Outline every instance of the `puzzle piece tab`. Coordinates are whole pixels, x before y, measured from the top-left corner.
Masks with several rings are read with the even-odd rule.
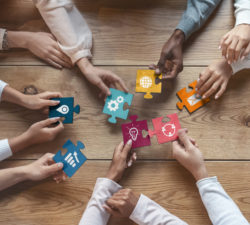
[[[197,84],[197,81],[195,81],[191,83],[190,82],[189,87],[193,89],[189,92],[187,92],[186,88],[184,88],[177,92],[177,95],[181,101],[180,100],[177,104],[178,109],[182,110],[184,106],[189,111],[187,112],[191,113],[195,111],[210,101],[210,98],[203,99],[199,98],[196,98],[196,93],[195,88]]]
[[[62,98],[53,98],[50,100],[60,101],[60,103],[56,106],[51,106],[49,109],[49,118],[58,117],[63,117],[65,118],[63,122],[64,124],[73,123],[73,114],[74,112],[78,114],[79,114],[80,110],[80,106],[78,105],[77,104],[74,108],[74,98],[72,97],[66,97]]]
[[[154,70],[137,70],[136,87],[136,92],[144,92],[146,93],[144,96],[145,99],[151,99],[154,97],[150,94],[153,93],[161,93],[162,91],[162,84],[160,81],[157,85],[156,82],[155,84],[156,78],[162,79],[162,74],[160,75],[156,75]]]
[[[153,125],[154,127],[154,131],[149,130],[149,136],[151,137],[156,134],[158,143],[160,144],[176,140],[178,137],[178,130],[181,129],[181,126],[178,119],[178,115],[175,113],[173,114],[167,115],[167,116],[170,120],[169,122],[165,123],[162,122],[162,121],[164,117],[160,117],[153,119],[152,120]]]
[[[116,118],[120,118],[126,120],[129,112],[129,109],[125,110],[123,108],[125,103],[126,103],[130,106],[132,103],[133,98],[133,94],[129,93],[126,93],[116,89],[111,88],[110,87],[111,95],[107,97],[104,107],[103,112],[105,114],[111,115],[111,117],[107,120],[111,123],[115,123],[117,122]]]
[[[149,135],[147,135],[144,139],[142,131],[144,131],[142,130],[148,131],[148,127],[147,122],[146,120],[138,121],[136,121],[138,117],[137,115],[133,115],[128,118],[133,122],[130,123],[122,124],[122,130],[124,143],[128,143],[127,142],[130,138],[132,141],[132,148],[136,148],[140,147],[147,146],[151,145],[151,143]]]
[[[84,144],[82,142],[78,141],[76,146],[70,141],[72,140],[68,140],[62,147],[68,150],[66,154],[63,157],[60,149],[53,158],[53,160],[57,163],[62,162],[64,165],[63,170],[67,175],[68,177],[72,177],[75,173],[83,164],[87,159],[84,155],[80,150],[85,148]]]

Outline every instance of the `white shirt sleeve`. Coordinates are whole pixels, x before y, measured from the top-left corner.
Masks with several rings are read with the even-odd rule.
[[[2,47],[4,34],[6,30],[7,29],[4,29],[0,28],[0,50],[2,50]]]
[[[57,39],[60,47],[64,53],[70,57],[73,63],[77,62],[80,58],[86,57],[90,58],[91,56],[92,38],[92,34],[85,20],[80,13],[71,0],[33,0],[41,15],[50,29],[53,34]]]
[[[140,225],[187,225],[187,223],[186,223],[177,217],[173,215],[159,205],[158,204],[147,197],[141,194],[141,195],[135,208],[131,215],[130,214],[130,219],[134,221],[136,223]]]
[[[234,202],[227,194],[223,188],[217,180],[217,177],[209,177],[211,178],[206,178],[198,181],[197,186],[199,190],[201,198],[206,209],[208,213],[210,219],[213,225],[249,225],[248,221],[245,218],[242,214],[237,206]]]
[[[237,72],[242,70],[245,69],[249,69],[250,67],[250,53],[242,62],[240,59],[236,62],[231,64],[232,70],[233,70],[233,74],[237,73]]]
[[[245,23],[246,24],[250,24],[250,0],[235,0],[234,6],[235,8],[235,13],[236,21],[235,26]]]
[[[1,97],[4,89],[8,84],[1,80],[0,81],[0,100],[1,102]]]
[[[122,187],[118,184],[113,181],[106,178],[98,178],[91,198],[87,206],[79,224],[80,225],[106,225],[109,219],[110,215],[111,214],[107,213],[103,206],[108,199],[115,193],[119,191]]]
[[[3,139],[5,140],[0,140],[0,161],[1,161],[11,156],[12,156],[12,152],[8,142],[8,139]]]

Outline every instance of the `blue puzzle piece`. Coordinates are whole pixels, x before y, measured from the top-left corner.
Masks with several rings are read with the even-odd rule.
[[[68,177],[72,177],[75,173],[84,163],[87,159],[84,155],[80,150],[85,148],[84,144],[82,142],[78,141],[76,146],[70,141],[72,140],[68,140],[62,147],[68,150],[67,152],[63,157],[60,149],[53,158],[53,160],[57,163],[62,162],[64,165],[63,170],[67,175]]]
[[[112,116],[107,120],[111,123],[115,123],[117,122],[116,118],[120,118],[126,120],[128,115],[129,109],[125,110],[123,109],[125,101],[130,106],[132,102],[133,98],[133,94],[129,93],[127,93],[111,88],[110,87],[111,95],[107,97],[103,111],[103,113],[110,115]]]
[[[79,114],[80,110],[80,106],[78,105],[77,104],[74,108],[74,98],[72,97],[67,97],[63,98],[52,98],[51,100],[61,101],[60,102],[57,106],[51,106],[49,112],[49,118],[58,117],[63,117],[65,118],[63,122],[65,124],[69,123],[73,123],[73,114],[74,112],[78,114]]]

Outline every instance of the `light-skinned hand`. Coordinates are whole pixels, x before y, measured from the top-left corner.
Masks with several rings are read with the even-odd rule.
[[[220,98],[225,91],[230,78],[231,78],[233,73],[232,68],[227,62],[225,59],[221,59],[211,64],[202,72],[201,72],[196,86],[197,96],[197,97],[202,96],[203,99],[207,98],[214,94],[215,94],[215,99],[216,99]]]
[[[197,181],[204,178],[207,178],[208,176],[207,170],[204,161],[203,156],[196,143],[194,139],[189,137],[187,134],[187,130],[186,129],[182,129],[178,131],[178,140],[173,142],[172,144],[172,148],[173,156],[178,162],[192,174],[196,180]]]
[[[110,198],[106,201],[106,205],[103,205],[104,209],[109,213],[115,217],[122,217],[129,218],[131,214],[136,206],[139,199],[139,196],[136,194],[130,189],[122,189],[116,193]]]

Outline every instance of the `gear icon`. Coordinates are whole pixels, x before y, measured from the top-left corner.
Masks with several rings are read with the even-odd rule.
[[[124,97],[120,96],[117,97],[117,102],[120,103],[122,103],[124,101]]]
[[[119,105],[116,100],[111,100],[108,102],[108,106],[107,106],[110,111],[117,111],[119,107]]]

